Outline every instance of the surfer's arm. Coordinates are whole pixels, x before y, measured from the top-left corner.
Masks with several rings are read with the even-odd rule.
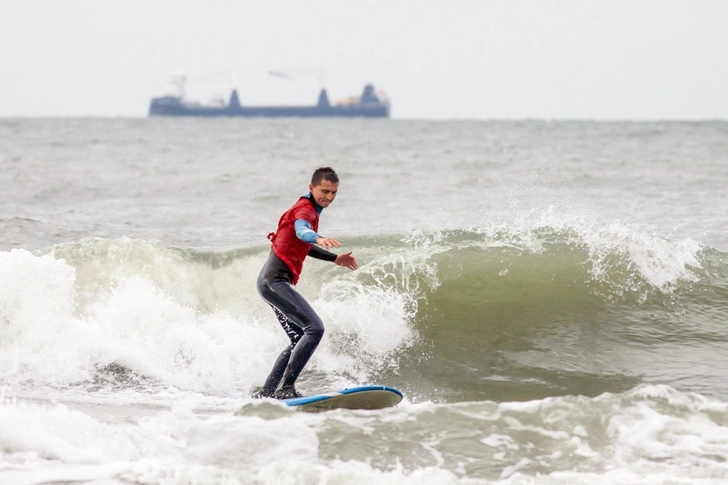
[[[310,222],[304,219],[296,219],[294,223],[294,228],[299,239],[307,243],[319,245],[326,249],[333,247],[340,247],[340,243],[336,239],[321,236],[315,232],[311,227]]]
[[[301,219],[296,219],[294,225],[297,237],[305,242],[313,244],[310,249],[307,255],[317,259],[333,262],[336,260],[337,255],[322,248],[316,245],[318,239],[321,239],[321,236],[311,229],[310,223],[308,221]]]
[[[358,266],[356,259],[352,254],[352,252],[343,253],[338,255],[328,251],[315,245],[312,245],[307,255],[319,259],[332,262],[340,266],[346,267],[352,270],[356,270]]]
[[[322,237],[312,230],[310,223],[303,219],[296,219],[294,223],[295,232],[297,237],[301,240],[307,243],[315,244],[317,239]]]
[[[316,245],[312,245],[307,255],[313,257],[313,258],[331,262],[335,262],[337,258],[337,254],[328,251]]]
[[[341,266],[347,267],[353,270],[359,267],[351,252],[340,254],[333,253],[323,248],[334,247],[340,247],[340,244],[335,239],[322,237],[314,232],[311,228],[310,223],[302,219],[296,219],[294,225],[296,231],[297,237],[305,242],[308,242],[312,244],[307,255],[317,259],[332,262]]]

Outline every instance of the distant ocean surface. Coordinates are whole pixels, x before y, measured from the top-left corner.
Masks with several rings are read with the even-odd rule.
[[[319,484],[610,484],[725,484],[728,471],[728,122],[434,121],[372,120],[159,119],[4,119],[0,121],[0,478],[2,485],[67,484],[106,485]],[[331,165],[342,179],[336,201],[321,215],[320,234],[336,238],[359,259],[356,271],[309,259],[298,288],[326,322],[324,340],[298,382],[305,394],[369,383],[401,388],[406,398],[398,407],[381,411],[336,411],[314,414],[292,411],[274,401],[249,399],[250,389],[261,384],[287,340],[269,307],[258,297],[254,282],[270,248],[265,235],[274,230],[279,217],[307,188],[313,169]]]

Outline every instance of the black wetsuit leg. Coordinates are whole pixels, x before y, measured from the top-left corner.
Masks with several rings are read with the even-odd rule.
[[[288,365],[293,348],[304,334],[301,328],[289,319],[275,307],[271,305],[282,327],[290,339],[291,344],[283,350],[277,359],[273,367],[260,392],[268,396],[272,396],[283,378],[285,370]]]
[[[280,323],[291,341],[291,345],[285,349],[279,356],[261,391],[261,395],[266,396],[272,395],[282,378],[284,387],[292,387],[294,383],[321,341],[324,331],[323,323],[316,313],[308,303],[295,289],[291,284],[292,274],[283,261],[271,252],[258,277],[257,288],[259,293],[264,300],[272,306]]]

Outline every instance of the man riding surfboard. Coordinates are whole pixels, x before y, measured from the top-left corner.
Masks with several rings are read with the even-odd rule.
[[[252,395],[257,398],[270,397],[281,399],[301,397],[293,385],[321,341],[324,331],[324,324],[314,310],[295,288],[301,273],[306,255],[355,270],[359,266],[351,252],[336,255],[326,249],[340,247],[340,243],[335,239],[318,235],[319,217],[322,211],[333,202],[338,192],[339,178],[331,167],[321,167],[314,172],[309,187],[309,194],[300,198],[292,207],[281,216],[276,232],[268,235],[272,243],[271,251],[258,277],[257,288],[260,295],[273,309],[279,322],[290,340],[290,345],[281,352],[263,386]]]

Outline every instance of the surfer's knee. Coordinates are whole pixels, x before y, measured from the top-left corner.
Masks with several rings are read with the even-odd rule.
[[[309,323],[304,330],[306,335],[310,338],[318,342],[322,339],[325,331],[324,326],[322,321],[318,319],[312,319]]]

